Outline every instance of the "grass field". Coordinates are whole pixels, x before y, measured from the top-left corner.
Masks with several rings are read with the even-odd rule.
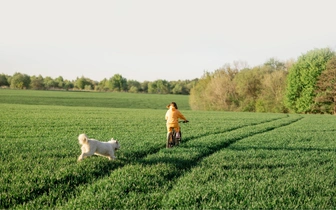
[[[336,125],[334,116],[324,115],[304,115],[252,113],[211,112],[191,111],[188,105],[188,96],[138,94],[34,91],[0,90],[0,129],[0,209],[159,209],[184,208],[211,209],[258,209],[262,208],[283,209],[334,209],[336,205]],[[85,133],[90,137],[106,141],[113,137],[120,141],[121,149],[116,153],[118,160],[110,161],[105,158],[93,156],[78,163],[77,159],[80,154],[80,148],[77,137],[80,133]],[[176,101],[181,111],[191,123],[181,125],[183,133],[183,141],[179,147],[169,149],[165,148],[166,131],[164,117],[166,111],[165,105],[172,101]]]

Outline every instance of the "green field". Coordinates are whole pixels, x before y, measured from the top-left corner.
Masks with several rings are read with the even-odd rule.
[[[336,209],[336,129],[335,116],[325,115],[304,115],[191,111],[188,105],[188,96],[139,94],[12,90],[0,90],[1,119],[0,124],[0,209],[193,209],[271,209]],[[110,161],[106,158],[94,156],[77,163],[77,159],[81,152],[77,137],[81,133],[85,133],[90,137],[105,141],[113,137],[119,140],[121,148],[116,154],[118,160]],[[165,105],[172,101],[176,101],[181,111],[189,120],[189,124],[181,124],[184,139],[178,148],[165,149],[166,128],[164,118],[166,110]]]

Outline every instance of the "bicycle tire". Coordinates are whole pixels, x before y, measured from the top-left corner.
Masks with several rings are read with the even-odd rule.
[[[167,135],[166,149],[167,148],[171,148],[174,144],[173,132],[169,132]]]

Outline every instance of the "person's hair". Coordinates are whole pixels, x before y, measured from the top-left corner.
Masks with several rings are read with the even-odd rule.
[[[167,109],[168,108],[172,105],[177,109],[178,109],[176,102],[171,102],[171,103],[167,105]]]

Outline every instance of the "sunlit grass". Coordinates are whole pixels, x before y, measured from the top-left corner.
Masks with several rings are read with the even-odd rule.
[[[159,208],[163,209],[178,208],[216,209],[220,208],[233,209],[267,208],[284,209],[302,208],[307,209],[330,209],[336,207],[336,191],[335,166],[336,162],[335,125],[334,116],[312,115],[297,115],[191,111],[187,109],[180,109],[190,122],[186,124],[181,124],[183,135],[182,145],[171,149],[165,149],[166,128],[164,118],[166,108],[127,107],[127,103],[121,108],[102,106],[86,106],[73,101],[74,105],[46,105],[18,104],[14,101],[21,97],[19,93],[15,99],[0,99],[1,112],[0,155],[0,208],[29,209],[114,209],[144,209]],[[78,163],[76,158],[81,154],[77,138],[79,133],[85,133],[90,137],[105,141],[113,137],[120,141],[121,148],[116,154],[118,158],[114,162],[102,157],[90,157]],[[54,100],[64,94],[72,100],[68,93],[51,92],[31,91],[30,101],[42,100],[40,94],[47,94]],[[98,96],[93,96],[91,100],[95,101]]]

